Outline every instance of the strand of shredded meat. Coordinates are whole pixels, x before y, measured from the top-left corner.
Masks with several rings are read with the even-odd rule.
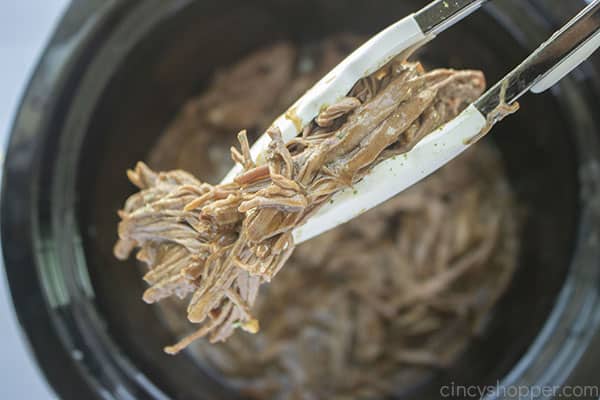
[[[173,295],[184,297],[191,294],[187,314],[189,321],[203,324],[199,330],[176,345],[165,348],[168,353],[176,353],[195,339],[207,335],[214,343],[228,338],[238,326],[255,334],[259,325],[251,312],[260,284],[271,280],[279,271],[294,249],[291,232],[336,192],[358,181],[380,160],[407,151],[424,136],[453,117],[480,95],[484,87],[483,75],[477,71],[456,71],[442,68],[426,73],[420,64],[394,60],[381,70],[358,82],[347,97],[323,110],[313,123],[305,129],[302,136],[285,143],[276,129],[267,130],[272,140],[267,151],[266,164],[258,166],[251,160],[245,130],[238,134],[241,150],[231,149],[233,159],[245,168],[233,183],[214,185],[201,182],[184,171],[156,173],[140,162],[134,170],[128,171],[128,178],[141,190],[126,201],[124,209],[120,211],[119,240],[115,247],[115,255],[125,259],[135,246],[141,248],[136,257],[149,265],[150,271],[143,277],[151,286],[144,294],[144,300],[151,304]]]

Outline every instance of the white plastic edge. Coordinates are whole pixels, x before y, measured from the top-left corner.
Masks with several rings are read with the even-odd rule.
[[[585,60],[595,51],[600,47],[600,31],[598,31],[583,44],[563,60],[531,87],[531,92],[538,94],[548,89],[554,85]]]
[[[423,139],[409,152],[386,160],[375,166],[372,171],[352,187],[343,190],[335,194],[329,203],[325,205],[303,225],[293,230],[294,242],[298,244],[322,233],[355,217],[385,201],[419,181],[435,171],[460,154],[470,146],[470,139],[479,134],[486,124],[486,118],[471,104],[458,116]]]
[[[322,107],[333,104],[346,95],[359,79],[374,72],[399,54],[420,42],[424,41],[426,37],[411,14],[380,32],[352,53],[320,80],[289,108],[287,112],[276,119],[273,124],[281,130],[284,141],[290,140],[296,136],[302,128],[317,116]],[[265,133],[254,144],[251,149],[251,154],[254,160],[260,165],[264,162],[263,152],[271,140]],[[237,164],[228,173],[222,182],[231,182],[235,176],[241,172],[241,167]]]

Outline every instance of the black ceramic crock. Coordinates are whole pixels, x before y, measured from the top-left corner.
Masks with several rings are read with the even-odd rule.
[[[424,1],[311,0],[129,1],[88,0],[72,2],[50,41],[31,80],[15,120],[4,163],[0,216],[4,262],[16,313],[36,359],[57,394],[63,399],[235,399],[238,395],[186,353],[173,358],[162,353],[161,347],[175,339],[153,309],[140,301],[143,285],[134,266],[115,261],[111,253],[117,220],[116,211],[132,189],[122,172],[147,154],[159,134],[187,98],[201,90],[212,72],[261,46],[283,38],[303,44],[343,30],[368,35],[424,5]],[[599,84],[600,58],[594,57],[549,93],[522,98],[522,111],[500,123],[489,138],[500,148],[513,188],[525,210],[518,269],[511,285],[491,315],[483,336],[476,339],[450,369],[435,371],[430,380],[408,388],[397,388],[397,399],[438,399],[442,384],[476,384],[544,385],[597,384],[600,365],[600,267],[600,205]],[[497,0],[442,35],[430,45],[433,64],[484,69],[490,82],[495,82],[583,5],[584,1],[540,0]]]

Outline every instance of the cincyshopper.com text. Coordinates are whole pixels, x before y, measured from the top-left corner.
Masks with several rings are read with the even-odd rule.
[[[485,386],[471,385],[460,385],[453,382],[448,385],[444,385],[440,387],[440,395],[442,399],[480,399],[491,398],[529,400],[548,398],[567,399],[593,399],[595,400],[600,398],[600,386],[583,386],[577,385],[551,386],[501,385],[499,381],[494,385]]]

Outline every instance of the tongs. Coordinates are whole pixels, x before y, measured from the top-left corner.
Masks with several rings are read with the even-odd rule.
[[[301,226],[293,231],[294,241],[298,244],[349,220],[387,200],[429,175],[466,150],[506,115],[516,110],[516,101],[527,92],[540,93],[550,88],[592,54],[600,45],[600,0],[594,0],[578,14],[540,46],[520,64],[456,117],[421,140],[408,152],[401,156],[384,160],[372,168],[371,172],[352,186],[338,192]],[[316,117],[324,105],[333,104],[348,93],[358,80],[376,71],[396,56],[406,53],[430,40],[478,9],[487,0],[436,0],[419,11],[393,24],[370,39],[334,68],[272,124],[281,131],[284,141],[290,140],[300,133],[305,126]],[[270,141],[269,135],[262,135],[252,147],[250,153],[258,165],[264,163],[264,153]],[[242,169],[237,164],[222,181],[231,181]]]

